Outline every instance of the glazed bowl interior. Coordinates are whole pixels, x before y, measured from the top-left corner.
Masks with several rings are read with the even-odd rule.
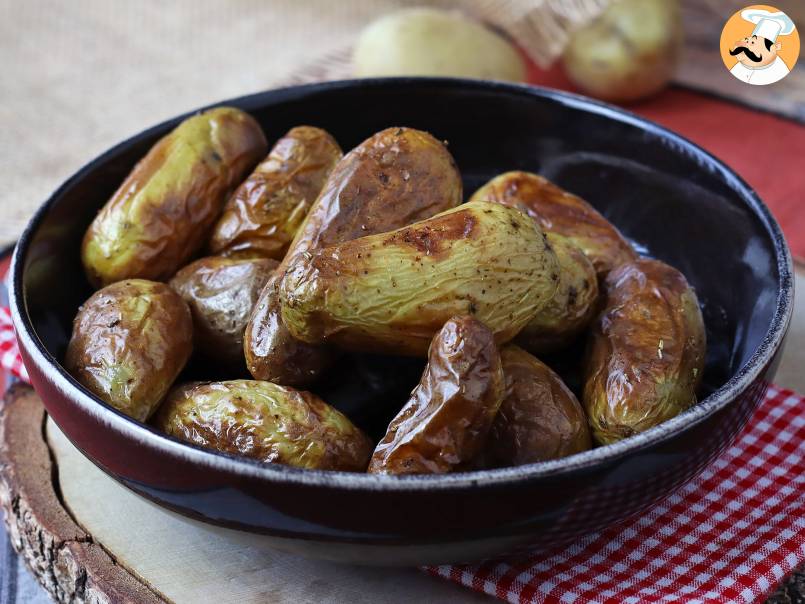
[[[704,379],[697,406],[672,422],[670,430],[682,430],[731,400],[769,360],[781,343],[791,309],[791,260],[778,226],[752,190],[720,162],[680,137],[628,113],[579,97],[530,87],[444,79],[391,79],[329,83],[268,92],[227,102],[253,114],[272,142],[296,124],[309,124],[328,129],[346,151],[376,131],[395,125],[424,129],[447,142],[464,179],[465,197],[493,176],[512,169],[537,172],[590,202],[617,226],[643,253],[662,259],[681,270],[697,290],[705,319],[708,347]],[[19,246],[15,263],[15,294],[22,326],[53,365],[76,389],[83,390],[60,366],[78,307],[91,293],[78,257],[82,236],[92,218],[151,145],[180,121],[178,117],[128,140],[87,165],[54,194],[32,221]],[[356,372],[336,372],[316,391],[351,415],[375,437],[398,409],[423,368],[423,360],[347,358],[346,362],[368,367],[358,378],[344,377]],[[611,449],[619,456],[667,435],[655,429]],[[540,472],[540,465],[558,472],[577,463],[571,459],[533,465],[526,472]],[[584,463],[596,464],[604,449],[576,456]],[[109,409],[110,422],[133,421]],[[231,467],[255,468],[251,462],[231,460]],[[433,485],[455,477],[428,477]],[[489,478],[506,470],[485,471]],[[282,472],[286,469],[266,468],[265,472]],[[201,378],[196,367],[188,375]],[[207,452],[208,459],[222,456]]]

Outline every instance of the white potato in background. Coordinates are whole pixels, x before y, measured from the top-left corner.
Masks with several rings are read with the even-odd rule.
[[[418,75],[425,76],[452,76],[513,81],[524,81],[526,74],[524,62],[516,49],[505,39],[483,25],[464,16],[457,12],[426,8],[416,8],[399,11],[381,18],[368,25],[360,35],[353,54],[353,69],[357,77]]]
[[[656,93],[666,85],[673,75],[680,57],[683,36],[678,3],[674,0],[617,0],[600,17],[587,26],[575,31],[564,53],[563,62],[568,77],[585,93],[609,101],[633,101]]]

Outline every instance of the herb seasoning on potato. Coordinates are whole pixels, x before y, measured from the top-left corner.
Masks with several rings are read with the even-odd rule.
[[[229,200],[213,231],[209,249],[215,254],[259,256],[281,260],[333,168],[342,156],[341,149],[329,133],[321,129],[309,126],[299,126],[292,129],[277,141],[269,154],[238,188]]]
[[[292,334],[299,339],[313,343],[327,341],[347,349],[408,355],[426,355],[431,338],[449,318],[459,313],[474,316],[492,330],[498,343],[510,340],[524,327],[555,293],[559,280],[559,269],[556,257],[536,223],[521,212],[496,203],[472,202],[395,231],[356,239],[296,258],[284,276],[280,292],[283,320]]]
[[[595,440],[600,444],[612,443],[655,426],[677,415],[695,403],[697,388],[701,381],[705,358],[705,333],[702,316],[695,293],[679,271],[658,260],[640,259],[612,271],[606,281],[606,304],[604,310],[594,323],[590,337],[586,361],[583,401]]]
[[[242,368],[244,363],[243,350],[243,332],[249,317],[260,293],[278,264],[276,260],[265,258],[229,258],[218,255],[197,260],[179,271],[170,282],[170,286],[187,302],[193,315],[195,351],[208,359],[218,361],[229,367]]]
[[[164,283],[136,279],[117,282],[98,291],[82,305],[74,321],[72,336],[67,348],[65,367],[80,383],[109,404],[132,418],[143,421],[149,417],[164,397],[191,355],[193,330],[190,311],[180,296]]]
[[[284,324],[279,301],[279,278],[293,259],[318,249],[367,235],[391,231],[456,206],[462,201],[462,182],[453,158],[444,145],[428,133],[410,128],[389,128],[372,136],[347,154],[336,166],[290,247],[289,252],[262,294],[244,334],[244,349],[249,370],[255,378],[293,386],[305,385],[315,379],[327,365],[332,353],[320,345],[301,341],[293,337]]]
[[[504,397],[504,377],[499,354],[491,331],[481,322],[471,317],[463,316],[450,319],[434,337],[430,348],[427,366],[409,401],[391,423],[386,434],[374,451],[368,471],[372,473],[393,474],[434,474],[451,472],[460,469],[474,458],[482,447]]]
[[[275,463],[310,469],[364,472],[372,451],[372,442],[342,414],[311,393],[294,390],[267,382],[247,380],[189,384],[175,388],[155,416],[155,425],[169,435],[204,447],[252,458],[267,463]]]
[[[204,244],[230,193],[266,153],[267,143],[259,125],[251,116],[235,108],[221,107],[188,118],[169,134],[161,139],[135,167],[94,220],[85,235],[82,247],[82,259],[88,279],[96,287],[131,278],[166,280],[191,259]]]
[[[527,172],[514,171],[502,174],[492,179],[473,194],[471,200],[496,202],[519,209],[533,218],[545,231],[562,235],[583,251],[593,264],[600,283],[610,270],[637,257],[636,252],[615,227],[586,201],[560,188],[541,176]]]
[[[554,295],[517,336],[516,342],[534,354],[541,354],[554,351],[570,345],[591,321],[597,309],[599,289],[595,270],[592,264],[583,252],[564,237],[555,233],[547,233],[547,239],[558,260],[560,278],[558,287]]]
[[[484,450],[484,460],[497,467],[507,467],[560,458],[590,449],[591,439],[586,417],[579,402],[557,374],[535,357],[517,346],[509,345],[500,352],[506,387],[505,396],[491,429]]]

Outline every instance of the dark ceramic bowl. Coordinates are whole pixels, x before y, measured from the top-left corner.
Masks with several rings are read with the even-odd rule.
[[[680,268],[696,288],[703,306],[709,346],[701,401],[683,415],[625,441],[560,460],[506,469],[439,476],[397,477],[300,470],[260,464],[182,444],[120,414],[81,387],[60,365],[77,307],[90,293],[78,259],[81,236],[97,211],[151,145],[186,116],[167,121],[120,144],[87,165],[60,187],[35,215],[17,246],[13,268],[13,315],[26,365],[49,413],[73,443],[100,468],[136,492],[168,508],[204,521],[257,534],[271,546],[331,559],[376,564],[412,564],[472,561],[528,546],[547,547],[584,536],[643,511],[685,483],[728,446],[759,403],[775,371],[791,313],[793,292],[791,258],[779,227],[755,193],[727,167],[695,145],[654,124],[610,106],[567,94],[525,86],[444,79],[386,79],[328,83],[277,90],[228,101],[256,116],[271,141],[299,123],[327,128],[346,150],[388,125],[422,128],[449,142],[469,193],[492,176],[511,169],[534,170],[590,201],[643,250]],[[422,362],[352,357],[317,390],[375,435],[396,412],[422,369]]]

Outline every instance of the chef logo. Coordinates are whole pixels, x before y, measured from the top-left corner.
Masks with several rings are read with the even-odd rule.
[[[765,85],[774,83],[784,78],[794,66],[799,55],[800,42],[797,30],[793,22],[786,14],[772,6],[764,5],[753,5],[735,13],[727,22],[722,31],[720,47],[722,59],[732,75],[741,81],[753,85]]]

